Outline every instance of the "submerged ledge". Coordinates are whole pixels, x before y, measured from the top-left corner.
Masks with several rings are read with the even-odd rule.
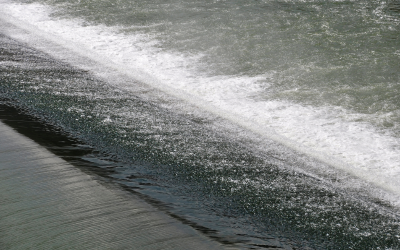
[[[0,187],[2,191],[0,195],[0,242],[4,249],[202,249],[221,249],[223,246],[182,220],[167,212],[149,199],[136,194],[131,190],[125,190],[120,186],[100,178],[108,170],[82,160],[83,155],[90,154],[91,148],[86,145],[82,145],[60,132],[56,128],[38,121],[32,117],[12,107],[13,100],[0,98],[0,159]],[[0,63],[6,68],[11,58],[18,65],[11,65],[17,69],[22,66],[33,67],[40,67],[42,61],[37,61],[31,49],[5,35],[0,32],[0,44],[8,50],[0,48]],[[63,68],[59,63],[49,70],[67,70],[70,68]],[[0,28],[9,28],[8,24],[0,21]]]
[[[0,240],[5,249],[143,249],[221,249],[220,245],[204,236],[192,228],[179,222],[156,208],[137,198],[132,195],[127,196],[124,191],[111,187],[106,186],[80,170],[29,139],[17,133],[4,123],[0,123],[0,187],[1,191],[0,208]]]

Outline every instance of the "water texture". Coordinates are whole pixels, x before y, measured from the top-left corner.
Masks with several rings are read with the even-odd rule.
[[[48,55],[4,37],[1,88],[4,96],[48,122],[60,127],[88,143],[110,159],[121,163],[110,176],[122,184],[170,204],[172,211],[209,230],[207,234],[226,244],[247,248],[277,247],[291,249],[399,249],[399,217],[395,200],[385,193],[399,194],[400,156],[400,83],[399,3],[394,1],[117,1],[19,1],[3,3],[9,14],[67,43],[78,44],[95,57],[99,55],[127,71],[133,72],[127,81],[76,68],[53,59]],[[148,89],[132,90],[142,83],[177,90],[173,97]],[[188,96],[193,96],[191,103],[201,100],[208,111],[186,104]],[[60,73],[51,65],[64,68]],[[23,54],[30,59],[18,58]]]

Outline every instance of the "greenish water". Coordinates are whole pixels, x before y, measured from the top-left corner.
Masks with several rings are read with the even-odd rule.
[[[3,53],[1,89],[3,95],[48,122],[60,127],[93,146],[105,160],[118,162],[109,177],[119,183],[170,204],[172,211],[202,227],[209,228],[209,234],[228,244],[250,249],[271,246],[293,249],[399,249],[399,216],[394,201],[384,196],[379,183],[384,179],[392,190],[398,191],[399,164],[400,76],[399,4],[395,1],[105,1],[31,1],[27,4],[3,4],[10,14],[68,42],[79,44],[90,54],[103,56],[128,71],[143,72],[157,79],[160,84],[189,93],[209,104],[209,109],[233,114],[237,119],[229,121],[186,104],[178,98],[131,90],[127,86],[136,86],[135,80],[125,82],[117,79],[100,80],[95,74],[65,65],[38,51],[11,44]],[[310,157],[308,152],[317,151],[345,164],[343,168],[357,175],[339,174],[334,168]],[[272,131],[305,149],[300,153],[275,142],[268,137]],[[252,134],[247,127],[235,126],[236,121],[247,120],[264,131],[261,136]],[[23,52],[28,58],[18,56]]]
[[[247,76],[266,75],[265,79],[258,82],[263,90],[258,93],[259,98],[289,100],[306,104],[321,106],[329,105],[338,106],[364,114],[388,113],[395,112],[399,109],[399,58],[400,54],[399,23],[399,3],[395,1],[167,1],[41,1],[57,7],[52,16],[56,18],[81,18],[88,25],[104,24],[126,34],[144,33],[150,35],[157,43],[156,47],[164,51],[181,53],[185,55],[198,54],[202,56],[195,66],[201,73],[210,75]],[[398,115],[391,115],[386,122],[398,128]]]

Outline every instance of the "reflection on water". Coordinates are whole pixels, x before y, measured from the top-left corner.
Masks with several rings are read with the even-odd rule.
[[[98,178],[88,175],[26,138],[16,133],[9,127],[0,122],[0,131],[2,135],[0,139],[0,187],[2,191],[0,197],[0,240],[2,249],[133,249],[220,249],[220,246],[188,227],[175,220],[134,196],[130,196],[113,186],[104,186]]]
[[[137,83],[132,81],[132,91],[126,91],[116,87],[115,82],[122,79],[100,80],[91,74],[55,60],[45,54],[1,36],[3,41],[2,58],[5,63],[1,65],[1,94],[13,103],[45,121],[54,124],[90,145],[94,150],[83,158],[100,168],[110,182],[122,184],[127,190],[136,190],[143,194],[168,204],[168,210],[190,224],[222,242],[246,248],[279,247],[291,248],[342,249],[395,248],[399,246],[399,218],[392,207],[380,199],[374,199],[366,195],[364,191],[373,189],[348,175],[337,173],[323,164],[268,140],[256,138],[250,133],[215,116],[185,105],[173,98],[168,98],[144,88],[134,92]],[[39,187],[35,193],[41,194],[40,190],[74,192],[55,198],[58,211],[76,210],[78,215],[66,213],[64,216],[77,222],[91,223],[82,216],[94,214],[96,219],[103,211],[110,212],[120,209],[121,213],[109,228],[118,227],[118,223],[128,226],[122,220],[134,214],[130,206],[116,206],[112,202],[103,204],[106,208],[98,209],[95,196],[103,197],[98,183],[88,182],[90,178],[78,175],[75,168],[65,181],[57,182],[60,178],[57,171],[45,172],[35,177],[54,181],[49,184],[38,182]],[[314,167],[320,169],[328,169],[322,177],[303,170]],[[122,243],[130,234],[116,230],[127,237],[120,237]],[[63,151],[65,147],[53,147],[53,149]],[[75,192],[82,194],[81,199],[74,196]],[[93,184],[95,188],[93,195],[89,191]],[[118,202],[118,195],[110,200]],[[71,230],[68,226],[59,230]],[[19,171],[10,174],[19,176]],[[81,187],[86,182],[90,187]],[[97,227],[88,227],[95,232]],[[17,185],[8,182],[3,185]]]

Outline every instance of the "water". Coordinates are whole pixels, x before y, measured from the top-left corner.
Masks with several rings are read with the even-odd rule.
[[[400,249],[398,221],[400,160],[400,69],[400,3],[396,1],[139,1],[49,1],[3,1],[1,5],[7,14],[34,26],[41,36],[60,44],[72,53],[59,53],[59,58],[84,56],[111,70],[97,70],[77,59],[74,66],[84,66],[90,73],[76,69],[55,73],[46,65],[35,70],[27,68],[24,75],[8,72],[2,83],[3,92],[37,115],[65,129],[121,163],[114,177],[122,183],[171,204],[171,209],[200,225],[216,231],[210,234],[223,241],[243,247],[281,246],[286,248],[347,249]],[[114,70],[125,76],[115,77]]]

